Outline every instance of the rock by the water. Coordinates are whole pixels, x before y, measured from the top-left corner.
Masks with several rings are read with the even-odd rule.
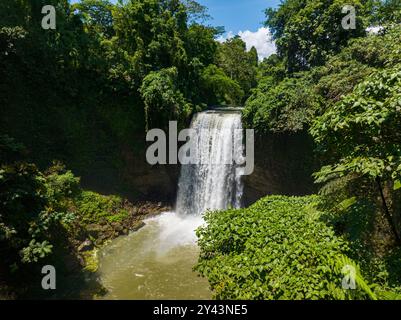
[[[81,252],[93,250],[94,246],[94,245],[91,240],[86,240],[78,247],[78,251]]]
[[[146,225],[145,224],[143,221],[140,221],[136,223],[131,227],[131,231],[135,232],[136,231],[137,231]]]

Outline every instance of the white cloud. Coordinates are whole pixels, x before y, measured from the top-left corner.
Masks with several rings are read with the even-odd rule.
[[[369,27],[365,30],[370,34],[377,34],[381,32],[384,28],[383,26],[371,26],[373,27]]]
[[[238,34],[241,38],[246,44],[248,51],[254,46],[257,50],[260,61],[267,57],[276,52],[276,47],[274,41],[272,40],[272,36],[268,28],[262,27],[258,31],[254,32],[248,30],[244,31],[240,31]],[[218,37],[217,41],[222,42],[226,41],[226,40],[234,37],[234,34],[231,30],[227,35]]]
[[[226,34],[228,35],[222,35],[217,38],[217,41],[222,43],[229,39],[233,38],[235,36],[233,32],[231,31],[230,31]]]
[[[240,30],[239,35],[246,44],[248,51],[254,46],[257,50],[260,61],[267,57],[276,52],[276,47],[269,29],[264,27],[255,32],[252,32],[248,30],[243,32]]]

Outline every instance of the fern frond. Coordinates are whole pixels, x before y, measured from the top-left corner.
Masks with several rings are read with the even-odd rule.
[[[390,291],[377,291],[376,293],[378,297],[382,300],[401,300],[401,293],[398,293]]]
[[[354,268],[355,272],[355,282],[358,288],[362,290],[370,299],[374,300],[378,300],[378,298],[376,294],[372,291],[372,286],[368,284],[368,283],[361,274],[359,265],[351,259],[345,255],[341,255],[336,259],[335,264],[335,271],[339,273],[342,273],[343,268],[346,266],[350,266]]]

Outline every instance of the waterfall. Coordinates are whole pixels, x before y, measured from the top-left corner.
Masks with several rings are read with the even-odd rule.
[[[233,159],[242,159],[244,151],[243,143],[241,115],[237,112],[229,112],[209,111],[195,114],[190,127],[196,131],[197,147],[197,154],[201,162],[196,164],[182,165],[179,181],[176,208],[177,215],[199,215],[209,210],[223,210],[231,207],[236,208],[240,207],[243,188],[241,177],[241,167],[237,165]]]
[[[240,206],[243,189],[240,175],[245,171],[232,160],[239,159],[236,163],[241,163],[244,154],[243,139],[242,128],[240,112],[212,112],[208,111],[196,114],[190,127],[196,132],[197,154],[201,159],[200,164],[182,165],[177,198],[176,212],[169,212],[146,220],[146,226],[137,232],[115,240],[101,251],[99,269],[103,285],[110,291],[105,298],[110,299],[211,299],[212,295],[207,280],[198,276],[192,269],[198,259],[199,251],[195,230],[205,223],[201,214],[209,210],[217,210]]]

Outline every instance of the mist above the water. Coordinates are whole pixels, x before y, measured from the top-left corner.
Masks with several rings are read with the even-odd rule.
[[[175,212],[167,212],[157,217],[149,219],[145,222],[150,228],[158,229],[158,233],[155,233],[155,238],[152,242],[152,246],[159,256],[166,254],[172,249],[177,247],[191,245],[196,245],[197,240],[196,229],[205,223],[201,215],[180,215]]]

